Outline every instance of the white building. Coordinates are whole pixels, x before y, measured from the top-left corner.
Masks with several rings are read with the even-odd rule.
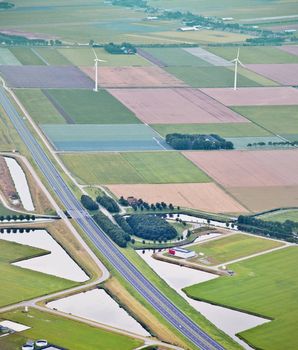
[[[168,251],[169,254],[179,258],[188,259],[194,257],[196,255],[194,251],[192,251],[177,247],[173,248],[170,248]]]

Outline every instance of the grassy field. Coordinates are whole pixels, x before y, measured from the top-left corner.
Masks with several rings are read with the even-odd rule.
[[[197,253],[204,253],[204,260],[208,260],[210,265],[216,265],[220,264],[257,253],[281,246],[283,245],[283,243],[270,240],[267,239],[240,234],[235,234],[229,236],[218,239],[205,243],[192,245],[189,248]]]
[[[62,48],[57,51],[64,56],[68,61],[77,66],[94,66],[94,59],[96,56],[101,59],[107,61],[99,63],[102,66],[146,66],[151,65],[148,61],[137,55],[113,55],[108,53],[102,48]]]
[[[228,87],[232,87],[234,83],[234,72],[228,68],[222,67],[217,67],[167,67],[166,70],[181,80],[193,87],[203,88]],[[238,77],[238,86],[246,87],[257,86],[261,85],[239,74]]]
[[[38,54],[42,56],[45,61],[50,65],[71,65],[71,62],[67,60],[67,58],[61,54],[60,54],[58,50],[54,48],[35,48],[35,50]]]
[[[167,65],[172,66],[196,66],[200,67],[211,66],[209,63],[191,54],[180,48],[146,48],[145,51],[149,53],[153,56]]]
[[[43,93],[40,89],[16,89],[15,92],[17,96],[20,100],[23,105],[30,115],[37,123],[44,124],[61,124],[66,123],[64,119]]]
[[[170,133],[182,133],[189,134],[193,133],[204,134],[209,134],[214,133],[219,135],[223,137],[242,137],[263,136],[267,136],[271,134],[263,129],[257,126],[253,123],[219,123],[217,124],[157,124],[151,125],[155,130],[163,136],[165,136]]]
[[[0,339],[0,346],[2,350],[11,350],[18,349],[29,339],[46,339],[51,343],[70,350],[95,350],[99,349],[116,350],[120,349],[127,350],[131,350],[142,345],[142,341],[94,327],[62,317],[39,311],[31,308],[28,314],[24,313],[19,310],[8,312],[0,315],[1,319],[6,319],[29,326],[31,328],[19,334],[16,333],[7,337]]]
[[[99,93],[89,90],[66,90],[61,89],[57,90],[46,90],[64,112],[76,123],[83,124],[136,124],[141,122],[136,118],[133,113],[129,110],[109,93],[103,89]]]
[[[21,64],[8,48],[0,48],[0,65],[21,65]]]
[[[12,262],[27,259],[31,257],[42,255],[46,253],[46,251],[2,240],[0,240],[0,247],[1,251],[0,262],[1,287],[0,292],[1,297],[0,306],[12,304],[23,300],[27,300],[38,296],[69,288],[77,284],[74,282],[64,279],[33,271],[10,265]],[[26,281],[26,283],[20,283],[20,281]]]
[[[298,299],[297,295],[298,285],[298,270],[295,268],[298,257],[298,251],[297,247],[293,247],[284,249],[231,265],[228,267],[237,273],[232,277],[221,277],[217,279],[185,288],[185,290],[190,297],[242,310],[274,319],[273,321],[239,334],[255,348],[263,349],[279,350],[284,348],[286,343],[286,349],[296,349],[298,345],[298,335],[296,329],[296,321],[298,318]]]
[[[232,142],[234,146],[234,149],[240,149],[238,150],[249,149],[268,149],[272,149],[272,146],[267,146],[269,142],[279,142],[283,141],[282,139],[276,136],[270,135],[272,136],[268,136],[256,137],[257,136],[251,137],[236,137],[226,138],[227,140]],[[254,145],[252,144],[256,143],[260,143],[258,142],[262,142],[266,143],[266,146],[260,146],[262,147],[254,146],[248,146],[248,144]]]
[[[295,209],[291,210],[284,210],[271,213],[268,213],[257,217],[259,218],[266,221],[273,221],[284,222],[287,220],[291,220],[297,222],[298,222],[298,209]]]
[[[240,54],[239,58],[243,64],[251,64],[258,63],[262,64],[287,63],[298,63],[298,56],[293,55],[283,51],[277,48],[268,46],[262,46],[258,47],[252,46],[254,47],[240,47]],[[234,59],[237,55],[237,48],[229,47],[208,47],[207,50],[230,61]]]
[[[233,107],[233,111],[234,110],[247,118],[253,122],[268,130],[279,135],[288,134],[298,134],[298,106],[251,106],[245,106],[243,107]]]
[[[0,216],[13,215],[18,215],[18,212],[11,210],[7,208],[0,202]]]
[[[45,63],[29,48],[15,47],[16,48],[11,48],[10,50],[12,53],[22,65],[45,65]]]
[[[155,183],[177,183],[208,182],[210,181],[208,177],[189,161],[179,153],[175,152],[130,152],[128,153],[121,153],[89,154],[79,155],[73,154],[61,156],[66,165],[75,175],[81,183],[90,184],[116,184]]]

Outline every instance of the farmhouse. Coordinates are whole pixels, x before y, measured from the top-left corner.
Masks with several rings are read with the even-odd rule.
[[[168,250],[168,253],[173,256],[185,259],[191,258],[195,256],[196,255],[194,251],[192,251],[176,247],[177,248],[172,248]]]

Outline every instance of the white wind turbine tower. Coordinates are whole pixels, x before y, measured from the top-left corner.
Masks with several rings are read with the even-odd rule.
[[[104,60],[102,60],[96,57],[94,60],[95,64],[95,84],[94,91],[97,92],[98,92],[98,62],[107,62]]]
[[[243,68],[244,66],[239,59],[240,50],[238,47],[237,57],[233,60],[230,62],[235,63],[234,80],[234,90],[237,90],[237,82],[238,68],[238,64],[240,64]]]

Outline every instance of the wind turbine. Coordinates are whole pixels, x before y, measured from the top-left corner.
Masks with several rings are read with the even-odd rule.
[[[97,92],[98,92],[98,62],[107,62],[104,60],[102,60],[96,57],[94,60],[95,64],[95,84],[94,91]]]
[[[234,91],[237,90],[237,82],[238,68],[238,64],[240,64],[243,68],[244,66],[239,59],[240,49],[238,48],[237,56],[233,61],[232,59],[231,63],[235,63],[234,80]]]

